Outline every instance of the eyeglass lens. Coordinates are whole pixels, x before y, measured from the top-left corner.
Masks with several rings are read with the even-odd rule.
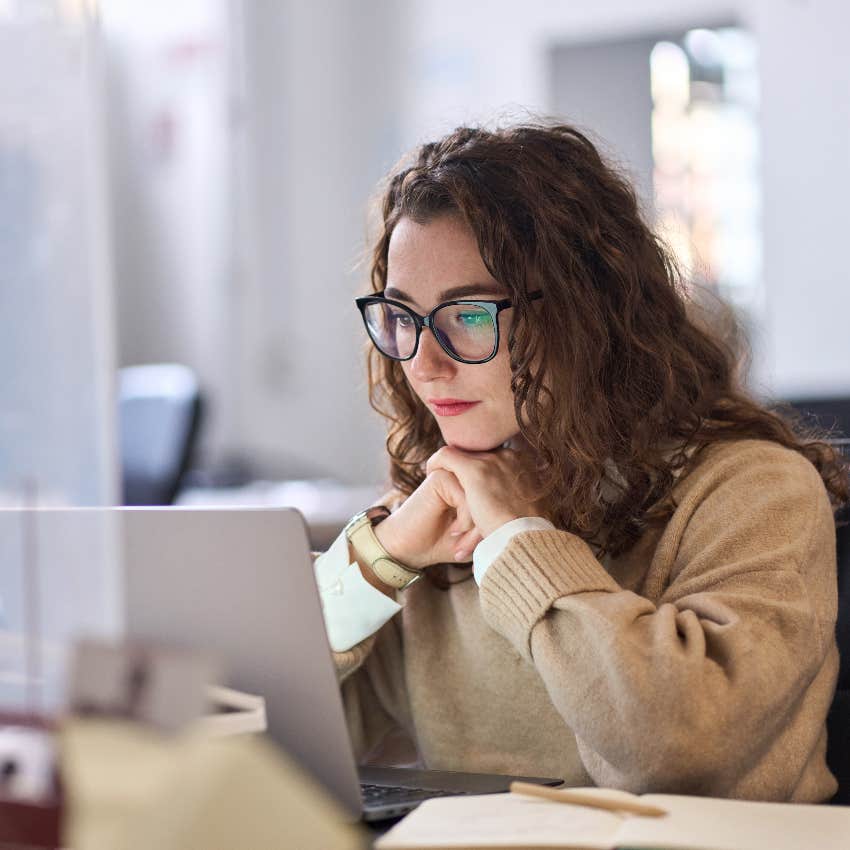
[[[485,360],[493,353],[496,342],[496,330],[494,318],[485,308],[469,304],[441,306],[434,314],[432,329],[442,345],[454,355],[464,360]],[[366,307],[364,313],[371,338],[382,353],[392,358],[407,359],[412,355],[416,342],[416,325],[413,315],[402,307],[381,302],[373,302]]]

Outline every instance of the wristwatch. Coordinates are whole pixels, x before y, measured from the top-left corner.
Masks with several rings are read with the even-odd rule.
[[[422,577],[422,571],[413,569],[396,561],[382,546],[375,535],[373,527],[388,516],[390,512],[387,507],[381,505],[372,507],[355,515],[346,526],[344,531],[349,542],[359,557],[368,564],[373,573],[385,584],[398,589],[404,589]]]

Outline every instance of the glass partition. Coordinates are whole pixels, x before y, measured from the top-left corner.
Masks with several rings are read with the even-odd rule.
[[[107,161],[103,144],[101,79],[95,3],[26,1],[0,3],[0,388],[0,507],[113,505],[118,481],[114,431],[114,362],[106,194]],[[55,523],[11,509],[0,512],[0,707],[52,708],[60,699],[68,641],[80,633],[112,633],[120,628],[119,568],[115,532],[103,514],[96,512],[70,536]],[[27,631],[37,640],[37,651],[27,651]]]

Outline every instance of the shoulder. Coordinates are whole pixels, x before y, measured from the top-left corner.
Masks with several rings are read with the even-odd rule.
[[[751,492],[768,488],[780,493],[807,495],[817,500],[828,499],[825,487],[818,471],[810,461],[797,451],[767,440],[753,439],[742,439],[719,442],[709,445],[698,454],[692,467],[678,483],[676,488],[682,496],[693,490],[708,491],[730,484]]]
[[[757,547],[787,547],[793,558],[799,562],[812,545],[828,550],[834,538],[834,519],[827,491],[817,469],[800,453],[769,441],[749,439],[712,444],[699,453],[693,466],[674,488],[675,511],[671,522],[678,527],[682,542],[689,541],[687,548],[713,547],[720,538],[744,550],[750,542]]]

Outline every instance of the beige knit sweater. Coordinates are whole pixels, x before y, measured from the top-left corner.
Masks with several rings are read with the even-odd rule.
[[[821,802],[833,795],[837,785],[825,763],[825,719],[835,688],[839,660],[834,635],[837,601],[834,522],[826,491],[814,467],[798,454],[768,442],[749,440],[713,446],[675,487],[676,511],[664,529],[648,532],[626,556],[599,561],[584,541],[562,530],[519,533],[486,572],[479,591],[468,567],[449,566],[450,591],[441,591],[423,579],[397,595],[403,609],[378,632],[335,658],[356,755],[365,760],[389,734],[407,736],[428,768],[562,777],[570,785],[600,785],[637,792],[668,792],[779,801]]]

